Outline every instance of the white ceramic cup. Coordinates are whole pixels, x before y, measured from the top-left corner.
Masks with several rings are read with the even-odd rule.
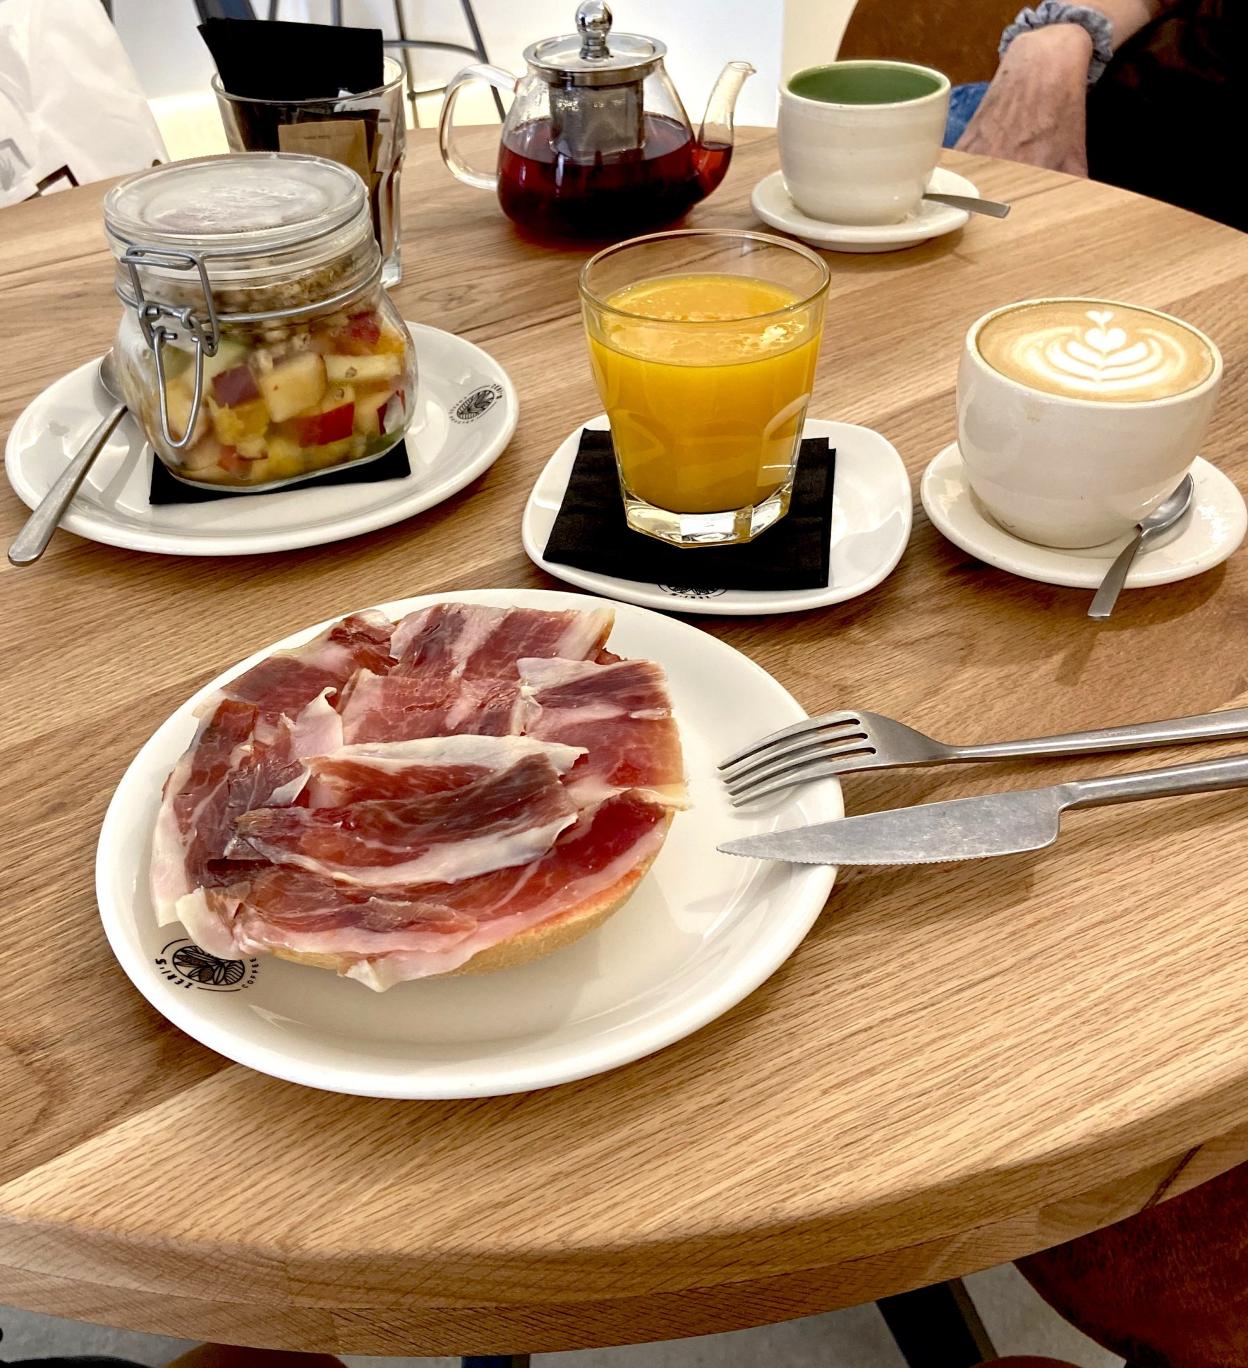
[[[1095,547],[1122,536],[1157,508],[1174,489],[1197,456],[1215,405],[1223,368],[1217,346],[1201,331],[1169,315],[1160,315],[1204,341],[1213,358],[1212,372],[1198,385],[1177,395],[1126,402],[1103,401],[1046,392],[1001,374],[986,362],[977,345],[978,332],[993,318],[1026,305],[1052,302],[1037,300],[1011,304],[978,318],[966,335],[957,379],[956,402],[959,447],[973,492],[995,520],[1008,531],[1032,543],[1061,548]],[[1113,309],[1114,301],[1087,299],[1073,301]]]
[[[807,216],[837,224],[866,225],[900,223],[917,209],[937,161],[946,125],[950,88],[949,79],[935,69],[899,62],[855,59],[798,72],[781,86],[778,125],[780,160],[785,186],[796,207]],[[919,73],[936,81],[936,88],[915,98],[876,103],[839,103],[797,94],[791,86],[822,72],[874,69]]]

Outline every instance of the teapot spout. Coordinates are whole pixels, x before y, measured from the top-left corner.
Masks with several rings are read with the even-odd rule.
[[[729,61],[719,75],[711,92],[697,140],[698,144],[699,181],[704,195],[708,194],[718,186],[727,171],[734,138],[733,116],[736,103],[745,80],[755,73],[755,68],[746,61]]]

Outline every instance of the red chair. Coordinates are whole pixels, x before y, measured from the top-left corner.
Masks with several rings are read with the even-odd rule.
[[[1018,1261],[1018,1267],[1034,1288],[1061,1316],[1105,1348],[1127,1360],[1128,1368],[1244,1368],[1248,1363],[1248,1163],[1119,1223]]]

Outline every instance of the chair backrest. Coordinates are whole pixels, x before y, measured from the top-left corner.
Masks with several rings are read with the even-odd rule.
[[[1221,1368],[1248,1363],[1248,1164],[1242,1164],[1205,1183],[1116,1224],[1018,1261],[1019,1269],[1037,1291],[1063,1317],[1107,1350],[1139,1365],[1167,1364],[1169,1368]]]
[[[925,0],[921,3],[898,4],[896,0],[857,0],[839,49],[840,58],[879,58],[909,61],[931,66],[945,72],[954,84],[992,79],[997,63],[997,47],[1002,30],[1020,8],[1020,0]]]
[[[257,17],[249,0],[194,0],[201,22],[219,18],[253,20]]]

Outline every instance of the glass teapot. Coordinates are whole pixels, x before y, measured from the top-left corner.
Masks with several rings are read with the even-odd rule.
[[[439,130],[441,151],[448,168],[464,183],[497,192],[503,210],[525,231],[539,238],[616,238],[672,222],[716,188],[728,169],[733,144],[733,110],[743,82],[755,70],[748,62],[730,61],[717,78],[697,137],[664,67],[665,44],[649,37],[611,32],[612,14],[603,0],[585,0],[575,13],[578,33],[535,42],[524,51],[528,72],[520,79],[497,67],[478,63],[463,68],[448,85]],[[456,100],[465,86],[478,79],[515,95],[503,125],[497,172],[472,170],[456,148],[453,119]]]

